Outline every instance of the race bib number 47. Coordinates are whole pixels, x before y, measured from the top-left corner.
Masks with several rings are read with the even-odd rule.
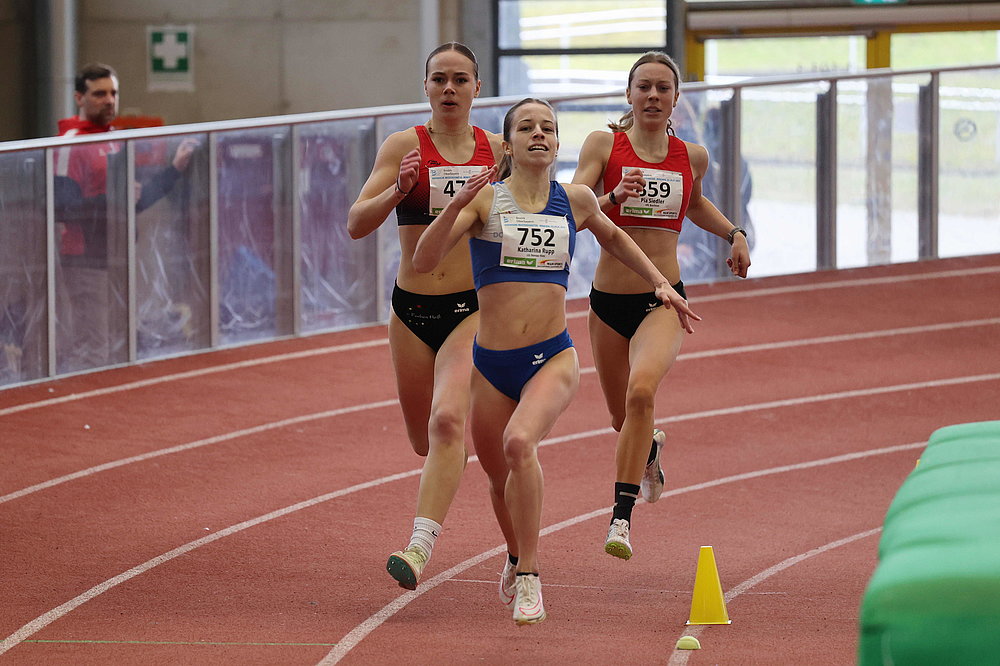
[[[646,185],[638,197],[631,197],[621,205],[621,214],[629,216],[651,219],[677,219],[683,199],[683,178],[681,173],[664,170],[641,168]],[[636,167],[622,167],[622,173],[623,177]]]
[[[535,270],[564,270],[569,264],[569,230],[566,217],[536,214],[506,214],[500,216],[503,232],[500,260],[500,265]]]
[[[442,166],[428,168],[430,185],[429,208],[429,213],[436,216],[446,207],[451,200],[464,185],[468,179],[482,170],[483,166]]]

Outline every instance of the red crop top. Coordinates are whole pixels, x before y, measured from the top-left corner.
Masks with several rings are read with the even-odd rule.
[[[605,170],[603,183],[605,193],[610,193],[622,179],[623,167],[629,170],[637,167],[643,169],[647,183],[646,192],[639,197],[631,197],[621,204],[606,211],[607,216],[620,227],[640,227],[666,230],[679,233],[688,207],[694,180],[686,144],[675,136],[669,136],[668,154],[661,163],[651,163],[640,159],[636,154],[626,133],[615,131],[613,145]],[[644,170],[656,170],[649,173]]]
[[[475,148],[472,158],[464,164],[457,164],[444,160],[436,148],[426,127],[422,125],[414,126],[418,137],[421,162],[415,187],[396,207],[397,221],[400,226],[409,225],[429,225],[438,211],[431,213],[431,187],[430,168],[445,167],[492,166],[495,162],[491,144],[485,131],[474,125]],[[449,200],[464,183],[463,179],[457,177],[452,179],[442,178],[436,182],[440,190]]]

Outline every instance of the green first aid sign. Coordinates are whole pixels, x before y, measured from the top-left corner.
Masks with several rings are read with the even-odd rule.
[[[161,73],[168,72],[176,73],[189,71],[190,66],[189,47],[191,41],[189,32],[183,29],[171,30],[162,29],[150,31],[150,45],[152,61],[152,71]]]
[[[193,91],[193,69],[194,25],[186,26],[147,26],[147,61],[148,89],[152,91],[161,90],[170,90]]]

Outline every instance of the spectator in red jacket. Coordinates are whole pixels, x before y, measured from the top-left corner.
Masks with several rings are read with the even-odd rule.
[[[57,241],[62,272],[57,291],[57,368],[59,372],[82,370],[124,361],[126,332],[123,252],[112,249],[124,247],[124,195],[108,197],[109,174],[123,167],[124,142],[111,140],[56,149],[54,189]],[[76,77],[74,97],[78,110],[78,115],[59,120],[59,136],[73,136],[110,132],[118,113],[119,81],[114,68],[94,62],[83,67]],[[170,164],[145,182],[136,185],[136,210],[140,213],[167,194],[187,167],[197,144],[193,139],[185,139],[179,146]],[[109,272],[109,265],[117,264],[117,270]],[[113,328],[111,319],[118,322]]]

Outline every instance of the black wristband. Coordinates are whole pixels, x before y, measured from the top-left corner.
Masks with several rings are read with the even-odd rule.
[[[727,239],[729,244],[731,245],[734,243],[735,235],[739,233],[743,234],[745,238],[748,238],[747,233],[743,228],[739,227],[734,227],[729,233]]]
[[[618,202],[616,198],[613,189],[609,194],[609,200],[612,205],[617,206]]]
[[[412,188],[408,191],[403,191],[400,187],[398,179],[395,182],[395,188],[397,192],[406,196],[413,192],[416,188],[418,183],[415,182]]]

